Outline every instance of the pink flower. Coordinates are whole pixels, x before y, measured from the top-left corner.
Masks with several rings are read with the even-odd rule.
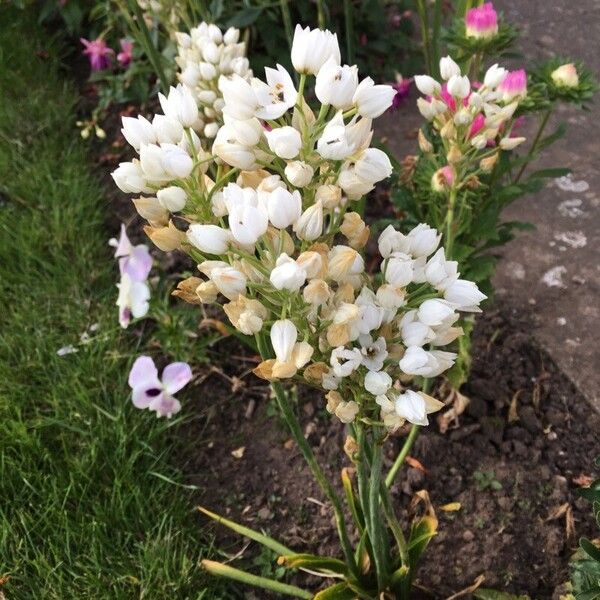
[[[520,69],[518,70],[509,72],[497,89],[502,93],[502,100],[507,103],[516,98],[524,98],[527,94],[527,75],[525,69]]]
[[[99,71],[107,68],[110,63],[110,55],[114,54],[113,50],[108,47],[102,38],[100,37],[95,40],[90,41],[80,37],[80,41],[85,47],[83,54],[88,56],[92,72],[93,71]]]
[[[498,33],[498,23],[497,14],[491,2],[488,2],[479,7],[473,8],[467,11],[465,19],[466,33],[467,37],[482,39],[493,37]]]
[[[396,83],[392,84],[392,86],[396,92],[396,93],[392,101],[391,110],[396,110],[409,95],[410,93],[410,87],[412,82],[412,78],[405,79],[400,75],[398,75]]]
[[[485,124],[485,117],[483,113],[478,113],[474,118],[471,125],[469,132],[469,139],[475,136],[484,128]]]
[[[115,257],[119,262],[120,275],[128,274],[132,282],[144,282],[147,278],[152,266],[152,257],[147,246],[144,244],[133,246],[127,235],[125,225],[122,223],[119,241],[114,238],[109,241],[109,244],[115,248]]]
[[[156,412],[158,417],[165,416],[169,418],[181,410],[181,404],[173,395],[184,387],[192,378],[192,372],[190,367],[187,363],[181,362],[172,363],[166,366],[162,374],[162,380],[158,378],[158,371],[151,357],[141,356],[136,359],[129,374],[128,383],[132,390],[132,401],[135,407],[141,409],[147,408],[151,411]]]
[[[125,39],[121,39],[120,42],[121,51],[117,55],[117,59],[120,64],[124,67],[128,67],[133,58],[133,42],[129,40]]]

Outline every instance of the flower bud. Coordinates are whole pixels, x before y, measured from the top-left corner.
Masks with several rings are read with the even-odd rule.
[[[557,87],[576,88],[579,84],[579,77],[576,66],[572,63],[568,63],[561,66],[556,69],[551,73],[551,77],[554,83]]]
[[[123,127],[121,130],[122,134],[130,145],[138,152],[142,143],[147,144],[156,142],[156,138],[154,130],[150,122],[142,116],[137,118],[125,117],[122,118]]]
[[[455,314],[453,306],[441,299],[434,298],[425,300],[420,306],[417,313],[418,318],[420,322],[430,327],[434,327],[442,325],[446,320],[450,318]]]
[[[290,183],[296,187],[301,188],[309,184],[313,178],[314,170],[311,166],[304,162],[300,161],[291,161],[285,168],[285,175]]]
[[[168,224],[169,217],[169,213],[159,202],[157,198],[152,198],[141,197],[133,200],[134,205],[139,215],[155,226],[164,226]]]
[[[118,167],[111,175],[117,186],[125,193],[136,193],[149,192],[152,190],[147,186],[147,182],[139,161],[127,162],[120,163]]]
[[[193,162],[191,157],[182,149],[177,146],[170,144],[162,144],[161,149],[162,153],[161,160],[164,171],[170,176],[174,178],[185,178],[189,176],[193,168]]]
[[[420,150],[424,153],[431,153],[433,150],[433,145],[426,139],[425,135],[421,129],[419,129],[418,138],[418,142]]]
[[[305,210],[293,226],[293,229],[296,234],[301,240],[310,241],[315,240],[321,236],[323,231],[323,207],[321,202],[317,202]]]
[[[312,279],[305,287],[303,291],[303,297],[306,302],[312,305],[318,306],[326,303],[331,297],[332,293],[329,287],[325,281],[321,279]]]
[[[480,169],[484,172],[487,173],[491,172],[497,162],[499,157],[498,153],[494,153],[494,154],[481,160],[479,164]]]
[[[284,363],[288,362],[291,358],[293,349],[296,343],[298,333],[296,328],[292,321],[287,319],[277,321],[271,326],[270,336],[271,342],[277,361]]]
[[[355,171],[358,177],[371,183],[376,183],[390,176],[393,170],[390,160],[387,154],[378,148],[368,148],[361,153],[354,166]]]
[[[436,80],[431,77],[427,75],[417,75],[414,79],[416,87],[423,95],[428,96],[433,96],[439,94],[441,91],[441,85]]]
[[[493,7],[492,2],[486,2],[480,6],[469,9],[466,13],[465,18],[465,29],[467,37],[479,39],[485,39],[493,37],[498,33],[498,23],[497,14]]]
[[[365,377],[364,384],[366,390],[375,396],[386,394],[391,387],[393,382],[389,374],[383,372],[369,371]]]
[[[290,126],[284,126],[265,132],[265,134],[270,150],[279,157],[285,159],[290,159],[295,158],[298,154],[302,145],[302,139],[299,131]]]
[[[231,241],[231,232],[216,225],[208,224],[201,224],[195,223],[189,226],[187,233],[187,237],[190,243],[202,252],[210,254],[220,255],[224,254],[227,250]]]
[[[270,278],[271,283],[276,289],[281,290],[285,289],[289,291],[296,292],[304,285],[306,278],[306,271],[295,261],[283,252],[277,259],[275,268],[271,271]]]
[[[341,66],[331,57],[320,69],[316,78],[315,93],[319,101],[324,105],[331,105],[337,109],[347,110],[352,106],[354,93],[355,93],[358,85],[358,69],[356,65],[352,66],[345,65]]]
[[[446,157],[449,164],[453,164],[458,163],[461,159],[463,155],[458,146],[459,145],[453,144],[450,149]]]
[[[453,75],[449,80],[447,85],[447,89],[450,94],[454,97],[461,99],[465,98],[469,95],[470,91],[470,84],[469,80],[467,76],[463,76]]]
[[[315,202],[321,202],[326,210],[336,208],[340,204],[342,196],[342,191],[339,186],[331,184],[324,184],[326,185],[321,185],[317,188],[315,196]]]
[[[270,192],[259,192],[260,197],[265,203],[269,215],[269,219],[273,226],[280,229],[284,229],[290,225],[294,224],[300,217],[302,210],[302,203],[299,191],[290,192],[286,189],[281,187],[277,187]]]
[[[431,186],[433,190],[438,193],[441,193],[449,189],[452,185],[454,178],[454,174],[452,168],[448,165],[439,169],[433,174],[431,182]]]
[[[448,81],[454,76],[460,77],[461,73],[460,67],[458,65],[449,55],[445,57],[441,58],[439,66],[440,66],[440,74],[443,80]]]
[[[493,64],[487,71],[484,77],[483,85],[488,88],[493,89],[499,86],[506,77],[509,72],[505,69],[497,65],[499,64]]]
[[[367,77],[357,87],[353,97],[353,103],[356,105],[358,114],[364,117],[373,119],[378,117],[382,114],[391,106],[396,93],[393,87],[388,85],[375,85],[371,78]]]
[[[181,244],[185,239],[185,234],[177,229],[174,224],[170,221],[167,227],[153,227],[148,225],[144,227],[144,231],[155,245],[161,250],[168,252],[181,248]]]
[[[179,121],[175,119],[162,115],[155,115],[152,122],[152,126],[158,143],[166,143],[177,144],[183,137],[183,127]]]
[[[160,204],[166,209],[171,212],[176,212],[180,211],[185,207],[187,199],[187,194],[183,189],[177,186],[170,186],[157,191],[157,197]]]
[[[341,245],[337,245],[332,248],[328,255],[328,276],[333,280],[337,282],[344,282],[351,276],[361,274],[364,270],[364,261],[360,254],[355,250],[347,246]]]
[[[191,127],[195,122],[198,117],[198,107],[196,102],[188,88],[180,84],[175,88],[171,87],[167,98],[163,94],[159,93],[159,100],[164,113],[168,117],[178,120],[183,127]]]
[[[507,151],[511,150],[515,148],[526,141],[526,137],[506,137],[501,139],[499,144],[501,149]]]
[[[210,272],[210,277],[221,294],[231,300],[235,300],[238,296],[246,291],[246,286],[247,280],[245,274],[232,267],[226,266],[213,268]]]

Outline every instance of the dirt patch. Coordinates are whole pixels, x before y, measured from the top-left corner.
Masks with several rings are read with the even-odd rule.
[[[594,532],[589,505],[574,496],[579,476],[592,474],[594,453],[599,449],[600,418],[532,340],[527,323],[497,312],[489,312],[477,323],[474,339],[474,361],[471,381],[463,391],[472,399],[457,428],[441,435],[435,423],[421,433],[411,454],[427,469],[405,468],[393,489],[394,499],[403,518],[413,492],[427,488],[436,508],[453,501],[462,504],[458,513],[439,510],[440,532],[430,545],[418,577],[422,598],[443,598],[471,584],[478,575],[485,574],[485,586],[529,594],[533,598],[551,598],[555,588],[567,579],[568,560],[579,536]],[[228,340],[219,349],[220,363],[229,355],[225,371],[206,371],[193,395],[197,403],[187,402],[186,411],[198,411],[188,430],[195,447],[182,457],[190,482],[201,487],[197,502],[251,527],[263,529],[295,550],[338,553],[331,513],[279,418],[266,387],[250,373],[256,356]],[[309,440],[331,478],[348,462],[341,449],[344,437],[343,425],[331,421],[319,396],[301,393],[297,409]],[[566,513],[551,521],[546,518],[567,502],[571,510],[576,534],[567,538]],[[243,540],[219,533],[228,552],[235,553],[244,546]],[[388,445],[388,465],[401,443],[400,439]]]

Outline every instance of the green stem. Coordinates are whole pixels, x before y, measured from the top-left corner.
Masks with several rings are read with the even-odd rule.
[[[526,168],[533,158],[533,156],[541,139],[543,133],[554,108],[550,107],[545,113],[540,123],[540,125],[531,147],[528,153],[525,161],[515,179],[513,183],[518,183],[524,173]]]
[[[381,485],[381,489],[380,491],[383,509],[389,525],[398,546],[402,565],[409,566],[409,558],[408,545],[400,524],[394,512],[389,491],[387,485]]]
[[[284,29],[288,43],[290,49],[291,49],[293,40],[293,34],[292,21],[289,6],[289,0],[280,0],[280,4]]]
[[[385,484],[387,488],[391,487],[397,474],[416,439],[420,430],[420,426],[413,424],[401,450],[396,459],[385,480]]]
[[[442,16],[442,8],[443,4],[442,0],[435,0],[432,37],[432,55],[431,59],[432,63],[432,68],[436,74],[432,75],[437,79],[439,79],[439,72],[440,50],[439,52],[440,35]]]
[[[354,17],[352,0],[344,0],[345,35],[346,44],[347,64],[354,64]]]
[[[428,11],[425,0],[416,0],[416,6],[420,21],[421,27],[421,32],[423,44],[423,52],[428,74],[433,76],[433,69],[431,53]]]
[[[318,22],[319,29],[325,29],[326,25],[325,10],[325,2],[322,0],[317,0]]]

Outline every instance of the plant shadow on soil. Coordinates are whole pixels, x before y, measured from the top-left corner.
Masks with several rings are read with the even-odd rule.
[[[472,584],[479,575],[485,575],[485,586],[529,595],[534,599],[551,598],[556,587],[568,580],[568,562],[580,536],[594,534],[590,507],[574,493],[584,475],[592,475],[595,452],[599,451],[600,418],[533,340],[526,320],[491,310],[478,320],[474,335],[472,376],[464,391],[471,401],[457,427],[440,434],[436,422],[423,429],[410,453],[426,470],[405,465],[393,488],[394,501],[405,525],[409,517],[407,509],[415,491],[427,489],[440,520],[439,533],[431,542],[419,572],[417,598],[444,598]],[[331,512],[278,415],[266,385],[251,373],[258,357],[228,339],[218,347],[221,371],[212,366],[201,373],[185,409],[195,412],[186,432],[196,443],[180,460],[190,482],[200,487],[196,502],[237,522],[265,532],[297,551],[339,555]],[[330,478],[339,481],[340,468],[352,465],[343,452],[344,428],[324,411],[324,399],[315,393],[299,390],[298,412],[307,437]],[[217,526],[218,544],[231,556],[246,547],[246,541]],[[549,516],[567,502],[572,509],[575,535],[567,533],[568,513],[549,520]],[[387,464],[389,468],[406,432],[387,443]],[[241,565],[257,564],[255,544],[244,550]],[[293,582],[318,588],[322,581],[293,576]],[[438,508],[450,502],[460,502],[460,510],[446,513]],[[241,597],[268,598],[264,592],[254,593],[246,589]],[[243,455],[238,459],[231,453],[243,447]]]

